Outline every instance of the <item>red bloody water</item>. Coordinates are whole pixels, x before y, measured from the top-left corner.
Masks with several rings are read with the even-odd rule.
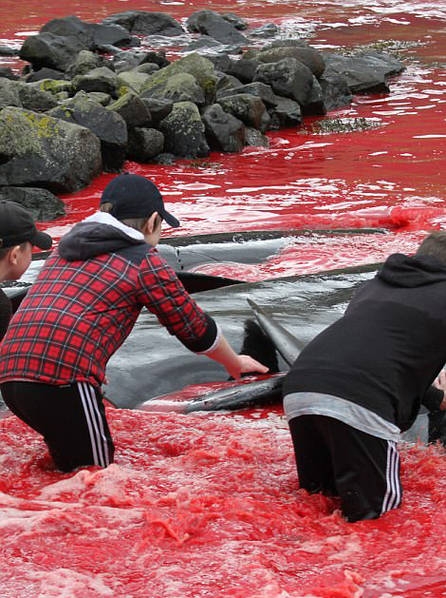
[[[119,597],[194,598],[205,597],[266,598],[309,597],[408,597],[441,596],[444,589],[446,460],[442,449],[417,445],[402,447],[402,478],[405,489],[404,506],[379,520],[348,524],[341,518],[335,501],[297,489],[290,437],[279,410],[255,411],[250,418],[243,415],[187,415],[110,410],[109,417],[118,448],[116,463],[105,470],[91,468],[68,475],[53,471],[45,453],[43,442],[13,417],[0,421],[2,468],[4,473],[0,482],[2,565],[0,573],[1,597],[26,596],[85,598],[104,596]]]
[[[0,421],[2,555],[0,571],[0,597],[158,598],[173,597],[299,598],[306,597],[337,598],[438,597],[446,595],[445,454],[442,448],[402,444],[402,477],[405,493],[402,507],[378,520],[347,525],[340,516],[335,502],[299,490],[288,432],[280,408],[239,413],[188,415],[110,410],[109,415],[117,448],[116,463],[104,471],[92,468],[65,476],[51,469],[42,440],[11,416]],[[325,50],[379,41],[418,42],[404,51],[407,72],[392,81],[389,96],[357,96],[351,106],[324,117],[373,121],[376,127],[351,133],[316,134],[308,118],[301,129],[269,133],[270,148],[250,148],[237,155],[213,154],[202,161],[180,161],[173,166],[127,165],[129,170],[150,176],[162,190],[169,208],[183,221],[175,235],[266,229],[380,228],[383,232],[331,237],[318,233],[292,238],[280,254],[259,265],[230,264],[202,267],[203,271],[255,280],[381,260],[392,251],[411,252],[427,230],[445,227],[445,54],[446,3],[440,1],[358,0],[283,0],[267,2],[258,0],[209,2],[44,1],[22,3],[1,1],[2,39],[17,44],[51,18],[73,14],[94,23],[111,13],[129,9],[160,10],[180,19],[203,7],[246,17],[253,26],[274,20],[292,34],[308,35],[310,44]],[[93,211],[109,175],[102,175],[85,190],[66,197],[67,217],[40,226],[58,238],[74,223]]]
[[[444,21],[446,8],[442,2],[397,2],[393,0],[376,0],[365,7],[358,1],[340,3],[326,0],[307,2],[247,2],[211,2],[203,7],[221,11],[231,11],[248,19],[252,27],[275,20],[288,35],[304,36],[314,46],[326,51],[378,42],[385,48],[395,42],[402,46],[402,56],[407,66],[407,72],[391,81],[391,94],[357,96],[352,105],[328,115],[322,120],[343,119],[348,123],[362,117],[377,127],[350,133],[315,134],[312,129],[315,122],[308,118],[300,129],[269,133],[270,148],[247,148],[242,154],[230,155],[214,154],[202,160],[182,161],[168,167],[127,163],[128,170],[150,176],[162,190],[168,205],[181,219],[182,227],[174,232],[166,230],[166,236],[262,229],[318,229],[379,227],[389,231],[385,238],[357,236],[347,240],[348,254],[329,238],[318,237],[288,245],[284,256],[262,265],[259,270],[242,265],[210,266],[208,273],[238,274],[252,280],[380,260],[396,249],[412,251],[425,231],[444,226],[444,201],[443,197],[446,129],[445,120],[445,70],[437,66],[445,57]],[[87,1],[56,6],[54,2],[27,4],[26,14],[20,14],[12,3],[4,2],[3,38],[9,43],[18,43],[50,18],[73,13],[88,21],[99,21],[108,14],[128,9],[161,10],[181,20],[204,6],[198,2],[170,3],[148,2],[96,2],[93,9]],[[84,215],[95,211],[100,193],[112,175],[102,175],[86,189],[65,198],[67,216],[44,226],[56,239]]]

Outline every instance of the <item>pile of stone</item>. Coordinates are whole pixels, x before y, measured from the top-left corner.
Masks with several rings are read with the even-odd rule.
[[[381,52],[359,52],[352,54],[322,53],[302,39],[283,38],[279,27],[272,24],[250,31],[246,22],[234,15],[202,10],[192,14],[183,25],[165,13],[130,11],[109,16],[101,23],[87,23],[74,16],[52,20],[42,27],[37,35],[28,37],[18,52],[18,57],[27,64],[19,76],[6,67],[0,70],[0,195],[36,207],[36,195],[46,199],[42,202],[51,213],[50,195],[74,192],[86,186],[101,172],[119,172],[126,160],[148,163],[169,163],[178,158],[205,158],[211,151],[239,152],[248,145],[268,145],[267,131],[300,126],[305,116],[326,114],[351,102],[354,93],[389,93],[388,78],[405,70],[400,60]],[[63,204],[54,195],[53,218],[63,212]],[[13,49],[2,47],[0,54],[12,53]],[[48,219],[48,214],[36,213],[39,220]]]

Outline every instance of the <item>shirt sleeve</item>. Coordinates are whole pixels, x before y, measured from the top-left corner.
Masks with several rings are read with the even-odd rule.
[[[141,262],[139,272],[140,295],[139,299],[143,305],[158,318],[159,322],[173,335],[190,350],[197,353],[205,353],[213,346],[218,336],[218,328],[213,318],[205,312],[199,306],[186,290],[174,271],[153,247],[151,248]]]
[[[432,385],[427,389],[427,390],[423,397],[421,401],[424,406],[431,412],[438,411],[441,403],[443,399],[444,395],[443,391]]]

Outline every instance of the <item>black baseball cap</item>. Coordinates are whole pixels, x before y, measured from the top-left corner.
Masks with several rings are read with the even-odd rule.
[[[176,227],[180,226],[180,222],[171,214],[165,209],[163,199],[158,189],[154,183],[148,179],[139,175],[128,173],[123,173],[114,178],[105,188],[101,197],[100,204],[110,202],[112,206],[110,214],[119,220],[123,220],[131,218],[147,218],[155,212],[172,227]]]
[[[52,245],[52,240],[51,236],[45,233],[38,231],[35,225],[34,220],[30,212],[21,205],[16,202],[8,200],[0,200],[0,249],[12,247],[28,241],[43,250],[49,250]]]

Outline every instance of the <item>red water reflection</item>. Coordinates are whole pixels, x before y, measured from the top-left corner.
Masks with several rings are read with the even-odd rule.
[[[336,263],[333,256],[325,263],[326,248],[318,242],[311,252],[322,250],[318,262],[321,268],[362,263],[373,253],[373,260],[385,258],[387,245],[395,246],[403,232],[402,247],[413,250],[420,237],[416,233],[409,244],[410,232],[427,231],[444,225],[445,93],[446,79],[444,69],[433,66],[445,56],[445,40],[442,31],[445,9],[431,3],[405,3],[403,12],[394,2],[378,0],[365,7],[360,3],[310,2],[296,2],[212,2],[205,7],[223,12],[231,11],[248,19],[253,26],[273,20],[282,26],[287,35],[303,35],[316,47],[327,50],[380,42],[385,47],[398,45],[408,70],[392,81],[390,95],[358,95],[351,106],[327,115],[324,120],[341,119],[349,123],[361,118],[376,126],[367,130],[347,133],[316,134],[313,129],[314,119],[306,119],[301,129],[268,133],[270,148],[247,148],[238,155],[212,154],[204,160],[180,161],[171,167],[128,163],[125,168],[152,178],[162,190],[169,206],[181,220],[183,226],[175,232],[167,230],[165,234],[181,235],[265,229],[385,228],[391,238],[382,244],[382,251],[377,255],[374,247],[349,245],[349,259],[345,256]],[[181,20],[203,6],[198,3],[96,2],[92,8],[86,1],[57,7],[47,1],[48,11],[42,10],[42,4],[27,3],[26,14],[4,1],[3,38],[19,42],[25,32],[38,29],[49,17],[76,14],[87,21],[99,21],[109,14],[127,9],[161,10]],[[57,239],[75,222],[95,209],[100,193],[111,175],[103,175],[86,189],[63,198],[67,206],[67,216],[43,227]],[[298,258],[294,269],[288,258],[282,272],[291,274],[305,271]],[[262,277],[277,276],[276,263],[272,272],[262,265]],[[227,275],[223,264],[221,274]]]
[[[333,501],[299,491],[288,432],[280,408],[232,414],[180,415],[109,410],[117,448],[116,464],[104,471],[87,470],[65,476],[51,469],[41,440],[11,416],[0,421],[0,457],[3,474],[0,484],[2,554],[0,572],[1,598],[32,596],[50,597],[212,598],[364,598],[440,596],[444,594],[446,547],[445,495],[446,465],[444,449],[419,445],[402,447],[404,499],[401,509],[387,514],[380,520],[349,525],[342,520]],[[381,232],[334,236],[315,233],[291,239],[278,255],[259,265],[225,264],[202,266],[200,270],[252,280],[378,261],[394,251],[411,252],[427,230],[446,227],[444,188],[446,120],[444,67],[446,8],[442,2],[381,0],[340,2],[327,0],[185,2],[50,0],[22,2],[1,1],[2,39],[17,44],[49,19],[71,13],[92,22],[127,9],[159,10],[183,19],[202,7],[247,17],[253,25],[274,20],[291,32],[309,36],[309,42],[324,49],[381,41],[404,41],[407,72],[393,81],[388,96],[357,96],[352,105],[325,118],[372,119],[377,127],[351,133],[315,134],[309,118],[300,129],[269,133],[270,149],[250,148],[237,155],[214,154],[201,161],[180,161],[173,166],[127,164],[128,169],[151,177],[162,190],[169,208],[183,221],[175,235],[252,230],[378,228]],[[110,175],[102,175],[88,188],[64,198],[68,216],[43,227],[57,238],[94,208]]]
[[[151,177],[162,190],[169,208],[181,219],[182,227],[174,232],[166,230],[166,234],[182,235],[251,230],[383,228],[389,231],[377,255],[373,237],[369,247],[359,236],[357,247],[349,243],[349,255],[337,260],[331,252],[329,262],[323,263],[324,247],[319,260],[320,268],[352,265],[368,261],[381,261],[387,254],[388,244],[397,251],[401,234],[401,250],[412,251],[425,231],[444,226],[444,174],[446,129],[444,125],[445,103],[444,89],[446,82],[444,72],[409,65],[408,71],[392,82],[390,96],[357,96],[350,107],[328,115],[324,120],[341,119],[348,123],[360,118],[373,123],[373,128],[356,132],[315,134],[316,119],[307,119],[301,129],[269,133],[270,148],[247,148],[239,155],[212,154],[204,160],[180,161],[173,166],[158,166],[127,163],[128,170]],[[101,190],[112,175],[102,175],[87,189],[66,199],[68,217],[45,228],[56,237],[84,214],[95,210]],[[289,261],[283,272],[295,274],[307,271],[297,261],[293,270]],[[212,265],[213,273],[229,275],[224,265]],[[278,275],[277,270],[270,271],[263,265],[262,279]],[[321,248],[319,241],[312,252]]]

